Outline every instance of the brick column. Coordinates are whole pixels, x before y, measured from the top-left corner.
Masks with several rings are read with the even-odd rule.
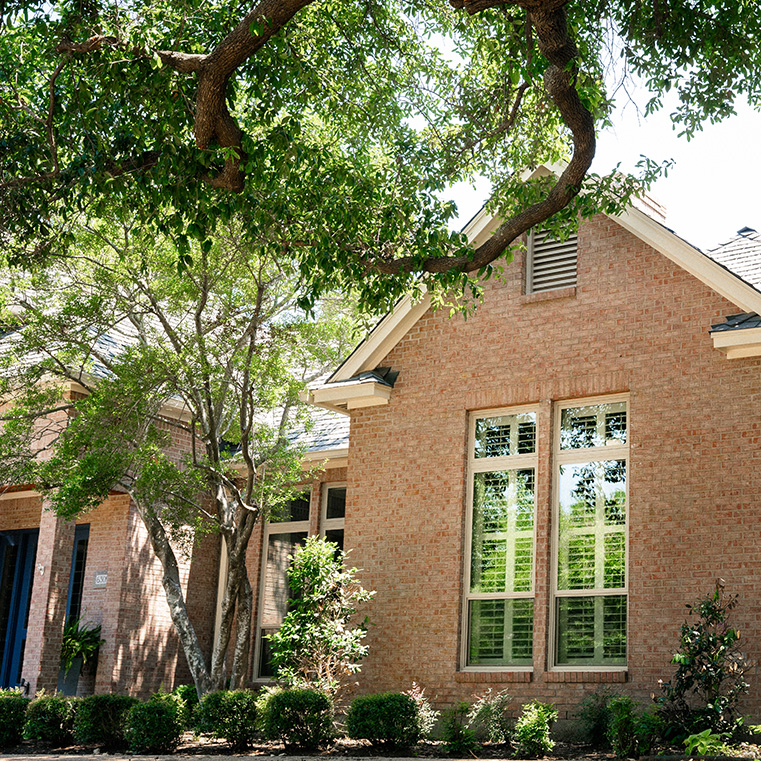
[[[59,670],[60,652],[68,591],[75,525],[73,521],[66,521],[59,518],[43,504],[41,515],[38,544],[33,574],[33,584],[28,619],[27,635],[22,676],[30,685],[31,696],[41,689],[52,691],[56,689]]]

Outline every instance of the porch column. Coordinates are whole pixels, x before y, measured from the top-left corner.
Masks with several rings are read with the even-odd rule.
[[[22,677],[30,684],[30,697],[41,689],[52,691],[56,689],[59,670],[60,654],[68,591],[74,536],[75,522],[62,520],[43,503],[41,514],[38,544],[34,569]]]

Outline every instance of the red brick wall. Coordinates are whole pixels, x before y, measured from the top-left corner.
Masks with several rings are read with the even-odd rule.
[[[351,562],[363,568],[362,582],[379,592],[371,607],[370,653],[360,679],[365,692],[407,688],[415,679],[440,703],[452,703],[488,686],[509,688],[519,702],[535,698],[556,702],[563,716],[573,711],[583,694],[623,675],[561,673],[548,671],[547,622],[550,601],[551,415],[554,401],[620,392],[630,393],[628,672],[619,688],[645,700],[672,671],[669,660],[678,643],[678,626],[685,619],[685,604],[709,592],[719,575],[741,599],[735,617],[750,659],[761,659],[761,609],[757,602],[761,579],[761,537],[755,529],[761,519],[761,416],[761,359],[729,360],[712,348],[709,325],[738,309],[606,217],[599,217],[583,226],[579,234],[579,279],[577,288],[564,290],[561,297],[523,295],[523,263],[520,257],[506,269],[503,281],[487,283],[483,305],[467,320],[428,312],[382,363],[401,371],[389,405],[353,411],[349,460],[346,541],[354,550]],[[468,412],[526,403],[538,406],[537,534],[536,538],[534,674],[459,672]],[[745,707],[758,715],[761,708],[761,681],[756,680]]]

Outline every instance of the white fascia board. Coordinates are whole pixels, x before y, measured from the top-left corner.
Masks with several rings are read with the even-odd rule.
[[[761,293],[751,286],[636,208],[630,208],[622,213],[607,215],[637,237],[731,302],[747,312],[761,313]]]
[[[368,383],[346,384],[329,385],[313,389],[310,396],[314,403],[320,405],[328,404],[337,405],[345,405],[347,409],[354,409],[363,407],[383,405],[388,403],[391,395],[392,387],[376,382]]]
[[[761,328],[746,328],[734,330],[713,332],[712,336],[714,348],[724,352],[728,359],[744,358],[761,356]]]
[[[430,305],[430,296],[426,291],[417,302],[413,302],[412,295],[405,296],[394,309],[383,318],[368,336],[336,371],[327,382],[331,383],[347,380],[364,371],[370,371],[376,368],[383,359],[425,313]]]
[[[333,449],[316,451],[312,451],[305,453],[302,463],[302,468],[306,470],[312,468],[317,464],[322,463],[324,470],[340,468],[348,466],[348,447],[338,447]]]

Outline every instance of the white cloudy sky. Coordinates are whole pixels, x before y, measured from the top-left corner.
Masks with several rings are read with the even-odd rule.
[[[666,224],[691,243],[702,249],[710,248],[730,238],[741,228],[747,226],[761,231],[761,115],[744,104],[738,104],[738,114],[718,125],[709,125],[689,142],[673,131],[668,108],[645,119],[638,117],[634,107],[630,103],[619,108],[613,116],[614,126],[599,137],[597,154],[592,170],[599,173],[608,171],[620,161],[623,170],[633,171],[642,153],[656,160],[672,158],[676,163],[672,170],[653,187],[650,194],[667,208]],[[461,222],[467,221],[481,206],[489,189],[485,183],[474,190],[466,189],[456,194]]]

